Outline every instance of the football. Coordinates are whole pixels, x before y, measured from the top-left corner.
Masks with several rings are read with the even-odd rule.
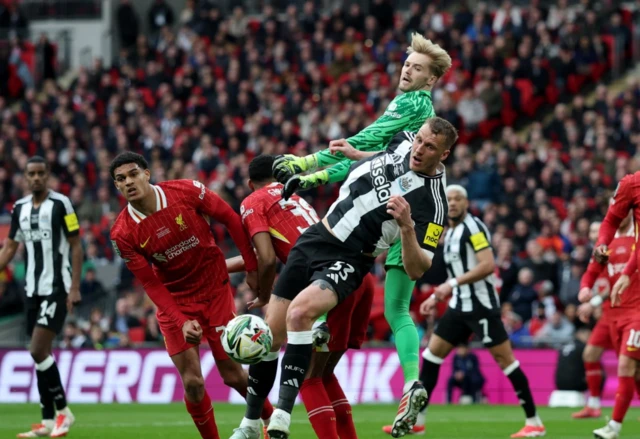
[[[241,364],[255,364],[259,362],[270,352],[273,340],[271,331],[268,325],[262,318],[252,315],[240,315],[229,321],[222,335],[222,344],[225,351],[232,359]]]

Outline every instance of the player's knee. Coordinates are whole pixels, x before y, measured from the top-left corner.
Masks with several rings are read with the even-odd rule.
[[[635,377],[637,368],[636,365],[636,360],[635,360],[623,355],[619,356],[618,371],[618,376]]]
[[[593,362],[598,361],[598,357],[595,353],[594,349],[589,345],[587,345],[584,350],[583,353],[582,358],[584,362]]]
[[[309,311],[305,306],[296,304],[292,304],[288,310],[286,322],[287,322],[287,329],[297,331],[308,330],[312,326],[313,322],[313,317]]]
[[[513,364],[516,360],[513,354],[511,353],[507,354],[503,353],[494,353],[494,356],[493,354],[495,360],[498,364],[501,369],[504,370]]]
[[[32,345],[30,349],[30,354],[36,364],[38,364],[45,360],[48,356],[49,354],[46,350],[39,346],[34,346]]]
[[[197,401],[201,399],[204,392],[204,380],[202,376],[193,374],[188,374],[183,377],[183,383],[185,391],[189,397],[193,401]]]

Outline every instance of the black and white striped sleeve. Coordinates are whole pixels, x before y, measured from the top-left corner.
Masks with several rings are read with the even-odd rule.
[[[422,194],[422,199],[417,202],[411,204],[412,216],[415,222],[415,228],[416,236],[421,247],[432,257],[438,245],[438,243],[444,231],[445,222],[447,218],[447,207],[444,190],[440,179],[433,179],[427,181]]]

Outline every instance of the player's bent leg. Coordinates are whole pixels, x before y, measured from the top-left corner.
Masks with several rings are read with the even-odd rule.
[[[285,439],[289,437],[290,416],[311,359],[313,335],[312,327],[317,318],[332,309],[338,302],[338,296],[333,285],[323,280],[315,280],[312,284],[299,293],[292,301],[287,313],[287,345],[282,362],[281,384],[279,395],[278,408],[274,412],[268,430],[271,439]]]
[[[583,361],[585,369],[585,373],[589,391],[589,395],[586,406],[581,410],[572,414],[573,419],[599,418],[601,415],[600,398],[602,389],[602,367],[600,363],[604,348],[591,344],[587,344],[583,352]]]
[[[185,393],[185,401],[186,407],[203,439],[219,439],[218,431],[215,421],[213,408],[210,398],[205,389],[200,363],[199,347],[195,346],[171,356],[171,358],[181,377]]]
[[[497,345],[489,347],[490,352],[511,383],[525,412],[526,417],[525,426],[518,432],[512,435],[511,438],[536,437],[540,437],[545,435],[546,431],[536,411],[536,407],[531,392],[528,380],[515,357],[509,339]]]
[[[318,438],[339,439],[336,416],[330,400],[323,383],[322,379],[325,367],[330,357],[331,353],[327,352],[314,352],[306,375],[305,380],[300,389],[300,395],[307,411],[309,420]]]
[[[47,327],[36,325],[33,330],[30,347],[30,353],[36,364],[36,374],[38,381],[38,388],[41,398],[44,431],[49,428],[48,436],[55,437],[65,437],[76,419],[68,407],[65,393],[57,366],[52,355],[52,344],[57,332]],[[54,406],[57,413],[55,422],[51,422],[54,414]],[[18,435],[23,438],[31,436]]]

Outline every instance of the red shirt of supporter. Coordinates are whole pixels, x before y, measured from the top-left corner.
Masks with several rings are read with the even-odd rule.
[[[584,288],[595,289],[595,294],[606,296],[602,304],[602,315],[601,320],[609,319],[613,315],[618,312],[611,305],[609,295],[613,286],[623,272],[626,265],[633,251],[633,246],[635,243],[635,232],[633,224],[630,224],[626,232],[622,233],[618,232],[609,245],[610,253],[609,259],[606,265],[599,263],[592,258],[581,280],[580,289]]]
[[[282,199],[282,184],[276,182],[267,185],[255,191],[242,201],[241,208],[242,223],[251,237],[260,232],[266,232],[270,234],[276,255],[282,262],[286,262],[289,254],[299,236],[312,225],[320,221],[316,211],[304,199],[295,194],[288,200]]]
[[[217,195],[199,182],[190,180],[175,180],[152,185],[156,201],[156,212],[149,216],[145,216],[130,204],[120,213],[111,230],[111,237],[114,248],[135,276],[142,282],[146,292],[162,313],[171,319],[180,328],[188,319],[180,309],[185,305],[214,300],[218,309],[224,310],[233,308],[233,298],[230,291],[224,256],[216,244],[210,230],[210,220],[217,221],[225,225],[244,258],[246,271],[257,270],[257,261],[250,242],[244,230],[239,216]]]

